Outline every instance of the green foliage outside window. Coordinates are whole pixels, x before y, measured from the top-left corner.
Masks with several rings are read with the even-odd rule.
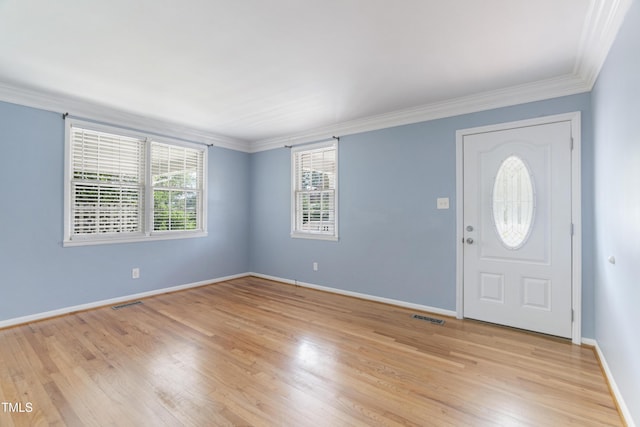
[[[307,170],[302,172],[302,189],[309,192],[302,196],[302,219],[304,224],[315,221],[329,221],[329,212],[332,208],[330,205],[331,195],[324,190],[330,190],[330,179],[329,174],[313,170]]]

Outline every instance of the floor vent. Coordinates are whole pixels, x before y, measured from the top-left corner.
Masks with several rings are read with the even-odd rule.
[[[141,301],[135,301],[133,302],[126,303],[119,305],[113,306],[112,309],[117,310],[127,307],[135,305],[143,304],[142,303]]]
[[[445,321],[441,319],[434,318],[427,316],[417,314],[413,314],[411,318],[427,321],[434,324],[440,325],[444,325]]]

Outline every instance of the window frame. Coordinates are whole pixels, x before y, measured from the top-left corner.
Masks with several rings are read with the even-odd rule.
[[[170,138],[156,136],[115,126],[97,123],[78,119],[66,118],[65,123],[64,187],[64,224],[63,247],[152,241],[204,237],[208,235],[207,226],[207,214],[208,148],[202,144],[191,143]],[[134,138],[143,141],[144,169],[144,178],[141,184],[143,204],[140,214],[142,225],[142,231],[118,235],[117,233],[101,234],[73,235],[72,203],[74,202],[72,191],[73,169],[72,152],[72,131],[74,127],[97,132],[103,132],[129,138]],[[200,228],[189,230],[154,231],[154,209],[151,149],[152,143],[156,143],[193,149],[202,152],[202,178],[201,195],[198,206],[199,217],[198,222]]]
[[[339,145],[337,140],[329,140],[317,143],[301,145],[291,148],[291,238],[297,238],[335,241],[339,241],[339,207],[338,203],[339,175]],[[316,232],[298,229],[299,219],[297,215],[297,196],[299,192],[296,173],[297,169],[297,161],[299,153],[317,151],[332,148],[335,150],[335,175],[333,193],[334,198],[333,202],[334,210],[333,208],[334,222],[333,233],[329,233],[321,231]]]

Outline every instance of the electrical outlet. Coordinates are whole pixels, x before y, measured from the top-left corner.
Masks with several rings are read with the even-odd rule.
[[[140,276],[140,269],[138,268],[133,268],[132,271],[132,279],[138,279]]]
[[[437,198],[437,209],[449,209],[449,198]]]
[[[318,264],[317,262],[313,262],[313,271],[318,271]]]

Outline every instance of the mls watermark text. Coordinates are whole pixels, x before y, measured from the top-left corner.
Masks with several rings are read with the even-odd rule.
[[[23,403],[21,402],[0,402],[0,407],[3,413],[31,413],[33,410],[33,404],[30,402]]]

